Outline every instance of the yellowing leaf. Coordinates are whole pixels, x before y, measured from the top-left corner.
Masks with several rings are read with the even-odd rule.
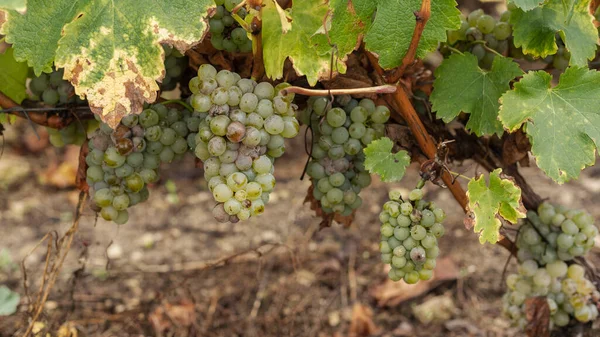
[[[499,231],[501,224],[500,218],[515,224],[519,218],[525,218],[525,210],[521,202],[521,190],[516,186],[514,182],[508,179],[503,179],[500,177],[501,169],[497,169],[490,173],[488,187],[482,174],[478,179],[473,179],[469,182],[467,196],[469,200],[469,208],[474,216],[474,231],[480,234],[480,241],[482,244],[486,242],[495,243],[499,240]]]
[[[364,149],[365,157],[365,168],[371,173],[379,174],[383,182],[391,182],[400,181],[403,177],[407,167],[410,163],[410,157],[408,153],[403,150],[396,153],[392,153],[393,143],[391,139],[385,137],[378,140],[373,141]]]
[[[100,114],[103,120],[113,127],[127,114],[141,112],[144,103],[154,102],[158,88],[156,81],[164,77],[163,52],[160,42],[170,43],[183,52],[202,39],[207,27],[205,20],[208,10],[215,5],[212,0],[178,0],[166,1],[144,0],[122,0],[118,1],[100,0],[57,0],[50,2],[42,0],[28,0],[26,13],[22,15],[13,10],[7,10],[7,19],[2,28],[8,42],[14,44],[16,60],[26,60],[38,75],[43,71],[50,72],[53,60],[57,67],[65,67],[65,77],[74,84],[76,93],[87,98],[94,112]]]

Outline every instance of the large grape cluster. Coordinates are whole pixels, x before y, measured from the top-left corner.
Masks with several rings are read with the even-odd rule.
[[[383,205],[383,209],[379,216],[381,223],[381,236],[380,249],[382,261],[390,265],[389,278],[395,282],[403,278],[406,283],[413,284],[421,280],[427,280],[431,279],[436,263],[436,259],[439,254],[438,240],[446,233],[442,223],[446,216],[443,210],[437,207],[431,202],[423,200],[423,190],[418,188],[410,192],[407,200],[402,199],[400,191],[390,191],[389,200]]]
[[[160,89],[163,91],[169,91],[175,89],[180,78],[182,77],[183,73],[187,66],[187,58],[177,50],[177,49],[167,45],[163,45],[164,52],[165,56],[164,66],[165,66],[166,73],[160,85]]]
[[[89,142],[89,152],[86,158],[87,168],[87,182],[90,187],[90,194],[92,198],[92,208],[100,213],[105,220],[121,224],[127,223],[128,218],[128,208],[146,200],[149,195],[147,185],[155,182],[159,179],[158,171],[160,163],[172,161],[181,157],[189,149],[188,138],[190,131],[197,131],[202,117],[187,111],[182,111],[175,109],[170,109],[160,104],[156,104],[142,111],[140,115],[127,115],[114,130],[102,123]]]
[[[32,78],[29,87],[34,99],[38,99],[42,101],[47,105],[52,106],[56,106],[61,104],[74,103],[81,103],[85,102],[78,97],[75,93],[74,88],[69,81],[63,79],[64,71],[63,69],[58,69],[49,74],[43,73],[39,76]]]
[[[497,55],[483,47],[485,46],[501,54],[508,52],[511,45],[512,28],[509,23],[510,11],[503,12],[498,21],[490,15],[484,13],[482,9],[477,9],[469,14],[466,18],[462,16],[462,22],[461,27],[457,30],[451,30],[447,32],[447,44],[462,51],[469,51],[478,58],[480,67],[490,69],[494,59]]]
[[[274,159],[283,155],[285,148],[284,139],[296,136],[299,131],[299,124],[295,117],[297,107],[291,103],[294,95],[282,96],[278,92],[288,84],[281,84],[275,87],[267,82],[257,83],[253,80],[240,78],[238,74],[225,70],[217,71],[213,66],[207,64],[199,66],[198,75],[190,81],[190,89],[193,93],[189,101],[196,112],[204,113],[205,117],[200,123],[195,139],[195,154],[204,163],[204,175],[210,190],[218,203],[213,210],[214,218],[221,222],[245,220],[252,216],[262,214],[270,193],[275,186],[274,167]]]
[[[372,100],[368,99],[357,100],[343,96],[337,98],[342,100],[342,107],[330,107],[327,99],[323,97],[313,98],[309,100],[307,109],[303,113],[305,122],[310,123],[313,134],[313,142],[310,162],[307,167],[307,173],[311,178],[313,186],[313,195],[319,202],[324,212],[329,213],[335,212],[344,216],[348,216],[363,203],[358,193],[372,183],[370,175],[365,169],[363,148],[376,139],[385,135],[385,122],[389,119],[390,111],[386,106],[376,106]]]
[[[525,316],[525,300],[530,297],[546,297],[550,311],[552,325],[561,327],[567,325],[572,317],[581,322],[590,322],[598,317],[597,304],[600,300],[600,294],[591,281],[586,278],[584,268],[576,264],[566,264],[576,257],[585,255],[592,247],[598,231],[590,214],[579,210],[569,210],[561,206],[553,206],[547,203],[542,203],[536,212],[531,211],[527,212],[527,221],[521,225],[517,239],[519,265],[517,274],[510,274],[506,280],[508,289],[503,299],[503,312],[516,325],[524,329],[527,322]]]
[[[209,21],[209,28],[211,35],[211,43],[214,48],[218,50],[224,50],[228,52],[242,52],[244,53],[252,51],[252,41],[248,38],[247,33],[235,20],[230,13],[234,7],[241,3],[241,0],[215,0],[216,10],[214,14]],[[242,7],[238,10],[237,15],[243,19],[246,15],[246,9]]]
[[[534,259],[543,264],[551,263],[557,260],[569,261],[576,257],[585,255],[593,246],[598,230],[594,223],[593,217],[588,213],[578,210],[569,210],[561,206],[556,207],[548,203],[544,203],[539,206],[537,213],[531,211],[527,213],[527,220],[520,229],[517,241],[517,245],[519,249],[518,258],[522,261],[530,259]]]
[[[514,324],[522,329],[526,327],[527,321],[525,315],[525,302],[527,298],[541,296],[546,298],[550,310],[551,326],[565,327],[569,322],[571,316],[580,322],[587,322],[595,320],[598,316],[598,309],[596,304],[600,299],[600,294],[596,289],[593,283],[586,278],[584,268],[576,264],[568,265],[564,261],[558,260],[541,267],[536,260],[526,260],[519,265],[518,274],[509,274],[506,280],[508,289],[503,298],[503,312]]]

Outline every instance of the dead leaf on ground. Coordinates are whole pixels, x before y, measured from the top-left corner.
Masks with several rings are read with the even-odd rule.
[[[431,280],[425,281],[420,281],[415,284],[408,284],[403,281],[394,282],[388,279],[385,282],[370,289],[370,295],[376,299],[379,307],[387,306],[388,307],[394,307],[406,301],[424,294],[437,287],[442,283],[446,281],[454,280],[458,277],[459,271],[454,261],[449,258],[445,258],[437,260],[437,265],[435,269],[434,276]]]
[[[359,303],[355,303],[353,307],[351,322],[348,337],[367,337],[377,333],[378,329],[373,321],[373,311],[367,306],[363,305]]]
[[[525,328],[525,331],[528,337],[549,337],[550,335],[549,323],[550,317],[550,309],[546,297],[541,296],[525,299],[525,313],[527,321],[528,322]]]
[[[174,333],[177,329],[186,328],[186,329],[193,325],[196,320],[196,313],[194,304],[190,301],[185,299],[178,304],[173,304],[166,302],[155,308],[148,318],[154,329],[157,335],[161,335],[165,332],[170,331]]]

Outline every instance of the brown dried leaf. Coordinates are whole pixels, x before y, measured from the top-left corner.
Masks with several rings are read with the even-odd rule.
[[[311,184],[308,189],[307,194],[304,200],[304,203],[309,203],[311,210],[315,211],[316,216],[322,218],[320,225],[320,229],[331,227],[333,220],[341,224],[345,227],[350,227],[355,215],[355,210],[351,215],[347,216],[343,216],[339,214],[334,213],[330,214],[325,213],[322,209],[318,200],[314,198],[313,193],[313,185]]]
[[[546,297],[542,296],[525,299],[525,314],[528,322],[525,328],[525,331],[528,337],[550,337],[550,309]]]
[[[405,149],[411,149],[416,145],[412,136],[411,137],[410,129],[408,126],[396,124],[386,124],[386,136],[396,143],[401,147]]]
[[[75,186],[78,172],[80,148],[76,146],[65,146],[66,150],[62,158],[54,158],[54,160],[50,161],[47,169],[39,174],[38,176],[40,183],[59,188],[66,188]],[[60,163],[57,161],[62,160]]]
[[[367,337],[377,333],[378,329],[373,321],[373,314],[372,310],[368,307],[359,303],[355,303],[353,307],[350,329],[349,330],[349,337]]]
[[[394,307],[406,301],[424,294],[437,287],[445,281],[454,280],[458,277],[459,270],[454,261],[449,258],[444,258],[437,261],[437,265],[435,269],[434,277],[427,281],[420,281],[415,284],[408,284],[403,281],[394,282],[388,279],[385,282],[370,289],[370,295],[376,299],[379,307],[387,306],[388,307]]]
[[[193,325],[196,320],[196,313],[194,304],[189,300],[185,299],[180,301],[180,304],[173,304],[166,302],[155,308],[155,310],[150,314],[148,318],[155,330],[157,335],[162,335],[165,331],[182,328],[188,328]]]
[[[475,224],[475,216],[473,212],[469,210],[468,211],[463,220],[464,225],[467,230],[472,230]]]
[[[519,162],[523,165],[524,160],[528,167],[528,153],[531,148],[529,140],[523,131],[520,128],[517,132],[504,135],[504,139],[502,153],[502,160],[505,165],[511,165],[515,163]]]

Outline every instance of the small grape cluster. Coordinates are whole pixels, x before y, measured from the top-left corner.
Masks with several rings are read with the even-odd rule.
[[[503,298],[503,312],[517,326],[524,330],[527,323],[525,315],[525,302],[527,298],[541,296],[546,298],[550,311],[551,324],[550,329],[554,326],[562,327],[568,324],[572,315],[577,321],[585,323],[595,320],[598,316],[598,309],[596,304],[600,299],[600,295],[592,282],[585,278],[585,269],[577,264],[568,265],[564,261],[558,260],[541,267],[536,260],[525,260],[519,265],[518,274],[509,274],[506,280],[508,289]]]
[[[598,230],[594,223],[593,217],[588,213],[578,210],[570,210],[561,206],[556,207],[548,203],[544,203],[539,206],[537,213],[531,211],[527,213],[527,220],[520,229],[517,242],[519,260],[535,259],[543,264],[551,263],[556,260],[569,261],[576,257],[585,255],[593,246]]]
[[[78,97],[74,92],[74,88],[69,81],[63,79],[64,71],[63,69],[58,69],[49,74],[43,73],[39,76],[32,78],[29,87],[32,94],[37,98],[42,101],[47,105],[52,106],[56,106],[60,104],[75,103],[81,103],[85,102]]]
[[[447,44],[461,51],[469,51],[478,58],[480,67],[490,69],[497,54],[486,49],[484,45],[500,54],[506,54],[511,46],[512,27],[509,23],[510,11],[505,11],[500,17],[499,21],[490,15],[485,14],[482,9],[477,9],[469,14],[466,18],[462,17],[461,27],[457,30],[451,30],[447,32]]]
[[[297,108],[292,102],[294,95],[281,96],[279,92],[289,84],[283,83],[274,87],[268,82],[258,83],[249,79],[242,79],[238,74],[225,70],[217,71],[213,66],[207,64],[199,66],[198,76],[191,79],[189,86],[193,94],[190,98],[190,102],[195,111],[204,114],[195,137],[195,154],[204,163],[204,175],[214,198],[218,203],[213,210],[214,218],[221,222],[237,222],[262,213],[275,184],[273,160],[282,156],[285,150],[284,138],[294,138],[299,133],[299,124],[295,117]]]
[[[169,91],[175,89],[187,66],[187,58],[177,50],[177,49],[167,45],[163,45],[164,52],[165,58],[164,64],[166,72],[165,76],[162,80],[160,87],[161,91]]]
[[[508,289],[503,299],[503,311],[515,325],[524,328],[527,323],[525,315],[525,300],[530,297],[546,297],[550,310],[552,326],[561,327],[567,325],[572,317],[581,322],[588,322],[598,317],[598,309],[596,305],[600,300],[600,294],[590,280],[586,279],[584,268],[576,264],[566,264],[576,257],[585,255],[592,247],[598,231],[590,214],[577,210],[569,210],[561,206],[553,206],[544,202],[538,208],[537,212],[529,211],[527,215],[527,221],[521,225],[517,240],[519,266],[518,273],[509,275],[506,280]]]
[[[363,203],[359,195],[360,191],[371,184],[371,176],[365,169],[363,148],[385,134],[385,122],[390,118],[390,110],[385,106],[376,106],[371,99],[363,99],[359,101],[348,96],[338,96],[341,107],[330,107],[328,99],[321,97],[309,99],[307,108],[303,113],[303,118],[306,123],[310,123],[313,134],[313,140],[311,158],[307,168],[307,173],[311,178],[313,186],[313,195],[320,203],[322,210],[326,213],[334,212],[347,217]]]
[[[380,249],[382,261],[390,265],[389,278],[394,281],[402,279],[409,284],[413,284],[421,280],[431,280],[436,263],[436,259],[439,254],[438,240],[446,233],[442,223],[446,216],[442,209],[436,207],[434,203],[423,200],[423,189],[417,188],[409,193],[408,201],[403,200],[400,191],[390,191],[389,200],[383,206],[383,210],[379,215],[381,236]]]
[[[215,0],[215,4],[217,5],[215,13],[209,21],[209,30],[211,34],[211,43],[214,48],[218,50],[224,50],[228,52],[239,52],[246,53],[252,51],[252,41],[248,38],[247,33],[235,20],[230,13],[242,0]],[[246,9],[242,7],[238,10],[237,15],[243,19],[246,15]]]
[[[106,124],[102,123],[89,142],[89,152],[86,158],[87,168],[87,182],[90,187],[90,194],[92,198],[92,209],[99,211],[101,216],[108,221],[113,221],[118,224],[125,224],[128,220],[128,208],[146,200],[149,195],[147,185],[156,182],[159,178],[158,171],[160,163],[169,162],[182,157],[189,147],[187,138],[191,132],[196,131],[202,119],[192,112],[168,108],[160,104],[156,104],[142,111],[141,115],[129,115],[123,118],[118,126],[113,130]]]
[[[99,127],[99,122],[95,120],[85,120],[83,121],[75,121],[71,123],[66,127],[58,130],[53,128],[46,128],[49,135],[49,140],[52,145],[56,147],[62,147],[71,144],[80,146],[87,140],[87,135],[92,133]]]

